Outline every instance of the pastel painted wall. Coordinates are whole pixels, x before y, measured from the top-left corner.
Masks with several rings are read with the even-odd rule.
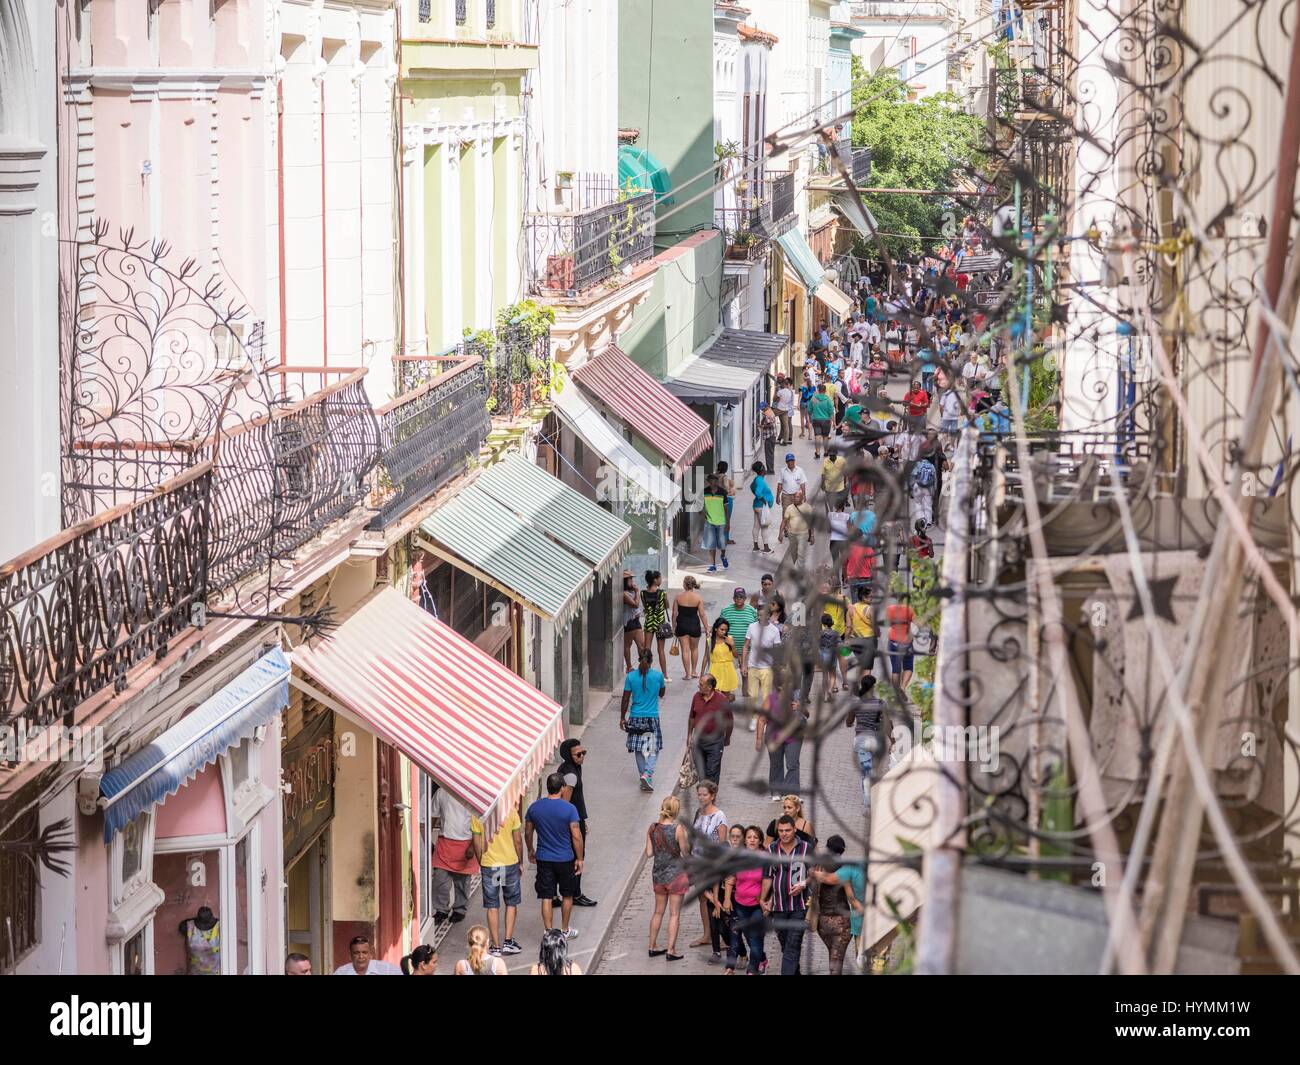
[[[640,130],[636,146],[648,150],[668,169],[674,189],[675,206],[660,206],[657,211],[656,247],[669,248],[684,235],[712,226],[713,196],[711,190],[714,159],[713,5],[695,0],[622,0],[619,10],[619,127]]]
[[[159,839],[206,835],[224,835],[227,829],[224,793],[219,765],[213,763],[156,808],[155,835]]]
[[[720,317],[719,297],[722,277],[723,239],[718,231],[710,230],[686,238],[655,258],[659,265],[649,297],[635,312],[631,324],[619,340],[620,346],[638,363],[659,379],[667,377],[699,348],[718,328]]]
[[[520,97],[523,77],[537,65],[537,46],[522,39],[522,22],[512,23],[514,8],[498,7],[497,28],[482,40],[458,31],[454,39],[436,37],[437,20],[427,23],[403,22],[402,117],[406,154],[403,160],[404,218],[406,229],[406,340],[408,353],[438,352],[459,341],[465,330],[491,327],[500,308],[519,299],[524,270],[521,238],[525,133]]]

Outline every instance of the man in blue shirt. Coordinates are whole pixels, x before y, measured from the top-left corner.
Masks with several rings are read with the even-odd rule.
[[[663,672],[653,668],[653,652],[647,649],[640,652],[638,667],[626,675],[620,710],[620,726],[627,734],[626,749],[635,756],[642,791],[653,792],[653,773],[662,744],[659,710],[659,703],[667,691]]]
[[[553,900],[557,896],[562,899],[562,929],[568,939],[577,938],[578,931],[569,927],[574,898],[576,877],[581,875],[583,862],[583,843],[578,812],[575,806],[563,798],[564,778],[560,773],[551,773],[546,780],[547,796],[531,803],[525,815],[525,841],[529,861],[537,866],[536,891],[541,903],[542,919],[546,930],[552,930]]]

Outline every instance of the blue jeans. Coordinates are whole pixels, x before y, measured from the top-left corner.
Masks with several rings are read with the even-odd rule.
[[[853,744],[858,766],[860,772],[864,806],[867,812],[871,810],[870,795],[871,780],[873,769],[873,738],[865,733],[855,735]]]
[[[752,974],[758,974],[761,961],[767,960],[764,948],[765,928],[765,918],[760,905],[747,906],[733,901],[734,913],[725,967],[734,969],[739,956],[742,937],[746,946],[748,958],[747,971]]]
[[[774,912],[773,916],[777,929],[777,936],[782,952],[781,975],[786,976],[800,975],[800,958],[803,940],[808,927],[802,910],[788,913]]]
[[[651,744],[638,746],[634,752],[638,773],[652,779],[657,761],[658,752],[653,749],[653,734],[646,734]]]

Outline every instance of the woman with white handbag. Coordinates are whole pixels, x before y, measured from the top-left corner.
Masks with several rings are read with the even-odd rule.
[[[754,478],[751,484],[751,490],[753,494],[753,551],[759,551],[761,539],[763,552],[771,553],[772,550],[768,543],[768,530],[772,522],[772,512],[776,501],[771,488],[765,480],[766,469],[763,463],[756,461],[751,468]]]

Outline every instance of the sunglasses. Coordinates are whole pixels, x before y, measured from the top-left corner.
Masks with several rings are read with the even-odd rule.
[[[580,750],[572,752],[572,757],[578,758],[579,757],[585,757],[587,752],[584,750]]]

